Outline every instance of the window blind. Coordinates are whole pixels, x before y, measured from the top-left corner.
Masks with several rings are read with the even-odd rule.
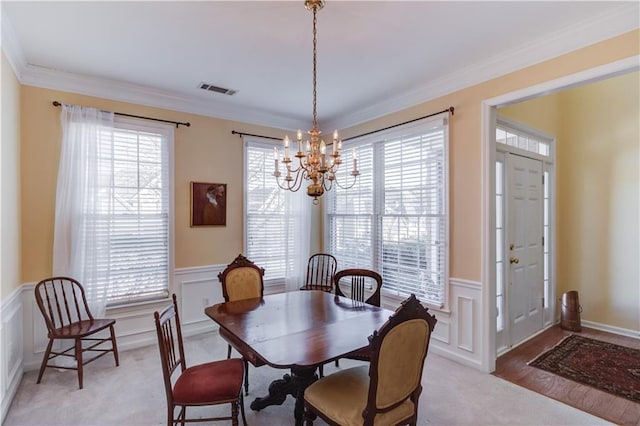
[[[370,268],[381,272],[383,279],[383,292],[404,298],[412,293],[423,300],[439,306],[444,305],[447,278],[448,254],[448,189],[448,128],[446,118],[437,116],[432,118],[402,126],[385,133],[373,135],[349,143],[356,147],[361,174],[355,186],[349,189],[336,188],[329,196],[327,205],[328,247],[338,260],[339,269],[351,267]]]
[[[272,173],[274,169],[273,144],[259,142],[254,140],[246,140],[245,145],[245,240],[246,256],[252,261],[265,269],[265,285],[283,283],[288,268],[292,267],[293,258],[285,253],[293,253],[295,236],[287,218],[286,199],[286,191],[280,190]]]
[[[169,281],[169,245],[170,187],[169,146],[171,134],[163,125],[156,130],[142,129],[126,121],[116,121],[116,130],[112,133],[105,133],[101,139],[99,157],[99,175],[104,184],[100,193],[101,207],[99,216],[94,219],[98,221],[100,231],[108,234],[108,250],[102,252],[97,261],[101,283],[106,287],[107,301],[109,306],[164,297],[168,297]]]

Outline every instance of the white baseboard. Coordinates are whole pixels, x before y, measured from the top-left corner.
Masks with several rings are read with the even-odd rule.
[[[634,330],[613,326],[594,322],[582,320],[581,322],[582,326],[602,331],[624,336],[633,338],[640,339],[640,330]]]

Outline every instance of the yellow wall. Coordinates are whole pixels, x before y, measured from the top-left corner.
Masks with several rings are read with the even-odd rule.
[[[107,110],[191,123],[191,127],[180,126],[175,132],[175,264],[176,268],[229,263],[243,250],[243,156],[242,138],[230,133],[233,129],[251,133],[279,137],[283,131],[225,120],[165,110],[27,86],[22,87],[22,206],[23,216],[22,237],[23,247],[22,280],[26,282],[37,281],[51,274],[56,182],[60,149],[61,129],[59,120],[60,110],[51,104],[55,100],[65,103],[89,106]],[[190,181],[228,183],[227,227],[190,228]]]
[[[176,267],[182,267],[226,263],[242,249],[242,150],[240,139],[230,133],[233,128],[253,133],[280,137],[281,131],[227,121],[30,87],[22,87],[22,136],[23,220],[22,281],[34,281],[50,273],[56,169],[59,150],[60,129],[58,121],[59,111],[50,104],[54,100],[129,113],[192,122],[193,127],[176,130],[176,169],[175,176],[176,198]],[[482,179],[481,148],[481,101],[486,99],[640,53],[638,45],[639,31],[635,31],[528,68],[363,124],[343,131],[344,138],[401,122],[453,106],[457,109],[451,121],[450,146],[451,277],[481,281],[481,183]],[[207,180],[227,182],[229,191],[228,224],[226,228],[189,228],[189,180]]]
[[[583,310],[582,319],[634,330],[640,329],[640,295],[639,250],[640,136],[640,74],[636,72],[513,105],[499,110],[500,114],[557,136],[557,288],[557,297],[566,291],[577,290]]]
[[[597,66],[640,54],[640,31],[635,30],[623,35],[498,78],[480,84],[346,130],[341,133],[344,138],[374,130],[445,109],[451,106],[455,107],[455,113],[450,122],[450,254],[450,275],[455,278],[481,281],[481,234],[482,230],[481,213],[481,184],[482,180],[481,143],[481,104],[483,100],[491,98],[592,68]]]
[[[557,239],[558,257],[558,282],[560,291],[579,290],[584,319],[636,330],[640,329],[640,252],[639,248],[640,138],[640,80],[637,72],[628,75],[592,84],[580,89],[573,89],[562,94],[563,118],[562,138],[566,142],[558,146],[558,156],[561,166],[558,175],[558,220],[561,225]]]
[[[504,107],[498,109],[498,115],[508,118],[527,125],[532,128],[536,129],[556,138],[556,144],[560,143],[559,139],[563,120],[561,116],[562,111],[561,104],[561,96],[559,92],[554,94],[548,95],[536,98]]]
[[[0,301],[21,285],[20,276],[20,150],[20,130],[18,125],[20,117],[20,85],[3,52],[1,57],[1,111],[2,115],[0,153],[0,282]]]

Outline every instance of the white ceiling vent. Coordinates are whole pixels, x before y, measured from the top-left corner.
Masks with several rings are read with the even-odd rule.
[[[201,82],[199,86],[199,88],[205,90],[219,93],[229,95],[229,96],[233,95],[238,91],[234,90],[225,88],[206,83],[202,82]]]

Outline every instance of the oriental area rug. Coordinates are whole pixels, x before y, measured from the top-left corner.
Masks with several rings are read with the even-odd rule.
[[[636,402],[640,402],[640,350],[630,348],[585,337],[573,334],[567,337],[554,347],[540,355],[528,364],[530,365],[563,377]]]

